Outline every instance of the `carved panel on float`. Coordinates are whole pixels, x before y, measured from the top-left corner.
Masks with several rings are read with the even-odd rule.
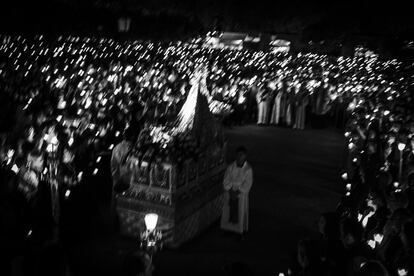
[[[153,212],[158,214],[162,223],[158,226],[169,232],[171,236],[167,245],[177,247],[197,234],[219,218],[221,214],[222,194],[222,179],[225,167],[224,158],[225,147],[212,156],[201,158],[197,162],[188,160],[183,166],[163,163],[137,166],[131,166],[135,171],[131,180],[131,187],[123,193],[117,195],[117,208],[121,222],[121,231],[124,235],[135,237],[139,235],[138,228],[143,226],[140,222],[146,213]]]

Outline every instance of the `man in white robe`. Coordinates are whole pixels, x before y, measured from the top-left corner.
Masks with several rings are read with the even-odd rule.
[[[271,115],[270,123],[274,125],[275,125],[279,124],[280,120],[281,106],[281,100],[283,92],[282,91],[282,82],[279,80],[276,85],[276,97],[275,97],[272,110]]]
[[[258,106],[258,111],[257,124],[260,125],[266,124],[267,110],[267,102],[266,91],[262,88],[260,88],[256,96],[256,98]]]
[[[246,160],[247,156],[246,148],[240,146],[237,150],[237,159],[233,163],[229,165],[225,173],[223,184],[225,192],[223,212],[221,219],[221,229],[237,233],[243,236],[248,231],[249,211],[249,192],[251,188],[253,180],[253,174],[252,169]]]

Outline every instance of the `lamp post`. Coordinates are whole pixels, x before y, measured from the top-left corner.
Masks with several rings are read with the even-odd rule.
[[[402,180],[402,174],[403,158],[403,152],[406,146],[404,143],[399,143],[398,146],[399,152],[400,150],[400,154],[399,171],[399,181],[401,184]]]
[[[161,231],[156,229],[158,221],[158,215],[154,213],[150,213],[145,215],[144,220],[146,228],[146,230],[142,232],[141,233],[141,248],[145,249],[149,253],[151,257],[158,249],[162,247],[161,238],[162,240],[162,233]]]
[[[47,158],[48,168],[48,181],[50,185],[51,191],[51,195],[52,215],[55,223],[57,224],[59,221],[60,206],[59,202],[58,175],[58,166],[56,153],[59,142],[56,135],[52,134],[46,134],[44,138],[47,144],[46,150],[48,154],[48,160]]]

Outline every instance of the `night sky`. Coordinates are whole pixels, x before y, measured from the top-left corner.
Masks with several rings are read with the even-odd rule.
[[[132,0],[52,0],[35,1],[23,0],[17,1],[8,0],[3,2],[0,11],[2,27],[5,30],[16,28],[31,29],[69,29],[74,26],[101,24],[107,26],[113,26],[120,14],[128,14],[135,18],[149,18],[147,22],[165,20],[184,22],[188,25],[185,29],[208,30],[212,28],[229,31],[236,31],[274,33],[288,33],[319,32],[328,36],[346,33],[383,34],[389,35],[411,32],[414,28],[414,24],[408,3],[392,1],[385,2],[372,0],[364,1],[307,1],[291,0],[287,1],[265,0],[246,1],[228,0],[155,0],[148,1]],[[55,26],[51,26],[49,22],[54,22]]]

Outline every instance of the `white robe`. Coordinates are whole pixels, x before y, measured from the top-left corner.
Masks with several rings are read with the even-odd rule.
[[[253,182],[253,174],[251,166],[246,162],[240,169],[237,165],[235,161],[229,165],[225,173],[223,184],[225,192],[224,201],[223,211],[221,219],[221,229],[243,234],[242,233],[248,231],[249,211],[249,192]],[[230,215],[229,200],[230,199],[229,192],[231,188],[232,188],[240,192],[238,196],[239,200],[238,205],[239,205],[238,212],[238,223],[231,223],[229,220]]]
[[[258,111],[257,124],[266,124],[267,122],[268,104],[267,97],[266,99],[262,99],[262,95],[264,94],[264,91],[260,89],[256,96],[256,98],[258,106]]]
[[[292,104],[290,103],[289,102],[286,110],[286,123],[289,127],[292,123]]]
[[[283,92],[279,91],[275,98],[271,115],[270,123],[273,124],[279,124],[280,120],[280,116],[281,102],[282,93]]]

